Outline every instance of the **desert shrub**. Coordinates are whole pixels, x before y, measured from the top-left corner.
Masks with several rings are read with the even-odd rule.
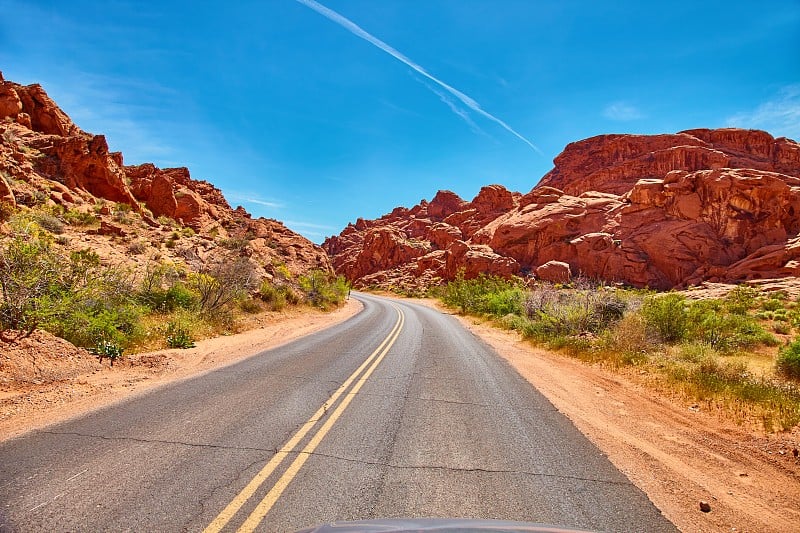
[[[250,241],[245,237],[231,237],[229,238],[223,238],[219,240],[220,246],[232,251],[239,252],[246,248]]]
[[[169,217],[168,217],[164,215],[160,215],[157,219],[157,221],[160,225],[165,226],[171,226],[175,225],[175,221]]]
[[[763,344],[768,345],[774,345],[777,341],[757,323],[754,318],[744,315],[726,313],[720,301],[693,301],[688,311],[688,337],[694,340],[707,343],[714,348],[723,352],[728,352],[739,349],[748,348]]]
[[[518,284],[512,281],[493,276],[486,276],[482,274],[475,278],[465,279],[463,272],[460,272],[455,279],[450,282],[443,288],[441,296],[444,303],[451,307],[458,308],[462,314],[470,313],[481,314],[486,314],[497,317],[501,317],[510,313],[519,314],[523,313],[524,294]]]
[[[524,292],[519,288],[513,287],[495,291],[485,295],[481,304],[483,311],[490,315],[501,317],[510,314],[520,315],[523,310]]]
[[[147,242],[141,241],[135,241],[128,246],[128,252],[133,255],[139,255],[143,253],[147,250],[148,246]]]
[[[89,226],[97,223],[97,218],[91,213],[86,212],[73,208],[69,208],[63,215],[64,222],[72,226]]]
[[[137,326],[141,311],[129,298],[132,291],[128,272],[113,265],[102,266],[98,255],[90,250],[75,251],[67,255],[51,247],[48,240],[17,233],[0,251],[0,287],[2,291],[0,302],[0,328],[23,330],[28,333],[39,326],[80,346],[91,348],[104,339],[124,347],[137,333]]]
[[[115,221],[126,224],[131,222],[131,216],[132,208],[128,203],[117,202],[111,211],[113,217]]]
[[[124,346],[128,345],[137,332],[138,321],[141,315],[141,310],[134,305],[112,305],[88,302],[76,301],[68,305],[45,325],[46,329],[78,346],[91,347],[102,341],[107,341],[119,346]],[[64,300],[65,305],[71,302]]]
[[[652,343],[647,331],[647,326],[645,321],[641,314],[637,313],[627,313],[611,327],[602,332],[600,339],[600,346],[606,353],[617,353],[629,356],[645,354],[650,351],[652,347]]]
[[[798,339],[786,346],[780,350],[776,362],[776,370],[783,375],[793,379],[800,379],[800,337]]]
[[[642,315],[646,322],[647,326],[653,330],[664,343],[674,343],[683,340],[686,335],[688,323],[688,316],[685,298],[679,294],[670,293],[663,295],[655,295],[647,297],[644,301],[641,310]]]
[[[64,232],[64,222],[56,216],[46,212],[38,212],[34,214],[34,219],[40,227],[56,235],[60,234]]]
[[[777,297],[774,295],[768,299],[764,299],[761,303],[761,309],[765,311],[776,311],[780,309],[784,309],[784,303],[781,298]]]
[[[174,321],[169,321],[165,329],[165,340],[169,348],[187,349],[195,346],[194,341],[188,329],[179,323]]]
[[[772,326],[773,332],[777,334],[786,335],[790,334],[792,330],[791,326],[785,322],[775,322]]]
[[[715,357],[719,354],[712,346],[704,342],[687,342],[680,345],[678,352],[678,356],[679,360],[692,363],[696,363],[711,358]]]
[[[106,339],[102,339],[96,343],[92,350],[93,353],[98,356],[102,363],[103,358],[108,358],[112,367],[115,361],[122,356],[124,349],[113,341]]]
[[[742,285],[738,285],[725,296],[724,303],[727,312],[739,315],[746,315],[749,311],[755,307],[758,292],[755,288]]]
[[[298,280],[300,288],[303,293],[303,298],[306,303],[312,306],[327,309],[341,305],[345,301],[350,289],[349,285],[345,278],[341,276],[334,276],[328,273],[318,269],[314,269],[300,276]]]
[[[48,241],[22,234],[16,234],[0,250],[0,330],[13,329],[31,333],[51,312],[51,289],[58,284],[63,258],[51,248]]]
[[[13,216],[16,211],[12,204],[8,202],[0,201],[0,222],[4,222],[8,220]]]
[[[285,287],[280,286],[276,286],[264,279],[259,289],[259,296],[267,305],[270,310],[279,311],[285,307],[287,303]]]
[[[615,291],[609,291],[602,288],[558,289],[551,285],[541,285],[528,292],[524,307],[528,318],[539,323],[541,332],[555,336],[573,336],[585,333],[601,333],[619,321],[624,315],[628,305]]]
[[[247,294],[252,289],[255,282],[255,271],[253,266],[247,258],[236,257],[238,258],[223,258],[200,272],[189,275],[188,285],[198,296],[198,307],[201,313],[210,314],[218,312],[224,307]]]
[[[257,314],[263,310],[260,304],[252,298],[248,297],[241,299],[238,303],[239,309],[246,313],[251,314]]]
[[[184,284],[179,281],[164,289],[155,289],[139,295],[139,299],[154,311],[165,312],[170,312],[179,308],[188,309],[194,309],[197,305],[197,296]]]
[[[150,263],[146,268],[136,295],[137,300],[153,311],[162,312],[171,312],[177,309],[196,309],[198,304],[198,295],[194,292],[182,281],[183,271],[171,263]]]

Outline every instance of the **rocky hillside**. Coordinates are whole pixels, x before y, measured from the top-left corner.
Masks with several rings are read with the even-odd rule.
[[[232,210],[219,189],[207,182],[192,179],[187,168],[160,169],[151,164],[125,166],[121,152],[109,152],[105,137],[84,132],[63,112],[38,84],[25,86],[4,80],[0,73],[0,221],[21,210],[37,214],[44,227],[58,235],[56,243],[69,249],[92,249],[106,260],[124,263],[143,264],[154,259],[175,261],[196,270],[230,252],[249,258],[262,277],[272,278],[278,269],[283,273],[300,274],[312,269],[331,270],[328,258],[323,250],[277,221],[262,218],[254,219],[241,207]]]
[[[401,207],[376,220],[359,220],[323,243],[336,271],[360,286],[420,288],[454,277],[462,268],[468,278],[483,273],[502,275],[531,274],[550,280],[564,280],[577,274],[603,280],[662,289],[686,287],[707,281],[728,282],[800,275],[800,145],[793,140],[773,137],[764,131],[732,129],[695,129],[671,135],[603,135],[570,144],[554,161],[555,167],[527,194],[511,192],[499,185],[486,186],[469,203],[450,191],[439,191],[434,198],[409,209]]]

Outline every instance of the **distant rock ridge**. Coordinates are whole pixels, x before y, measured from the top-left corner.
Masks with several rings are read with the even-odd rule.
[[[336,270],[358,285],[415,289],[453,278],[461,270],[467,278],[483,273],[504,276],[519,274],[564,277],[565,264],[571,276],[582,275],[600,280],[661,289],[680,288],[707,281],[730,282],[800,275],[800,144],[756,130],[728,129],[696,129],[666,135],[602,135],[569,144],[554,160],[554,166],[528,194],[512,192],[497,184],[484,187],[472,201],[465,201],[451,191],[439,191],[430,202],[423,201],[410,209],[400,207],[377,220],[359,220],[323,243]]]
[[[126,167],[121,152],[110,152],[105,137],[83,132],[38,84],[24,86],[4,79],[0,72],[0,201],[11,206],[36,204],[45,201],[85,211],[103,201],[127,205],[155,230],[170,231],[170,227],[159,222],[163,216],[191,229],[203,237],[201,245],[183,254],[199,260],[216,256],[215,243],[239,243],[241,253],[250,257],[266,277],[273,276],[276,266],[284,266],[294,275],[315,268],[332,271],[327,255],[322,249],[274,219],[254,218],[241,207],[232,209],[219,189],[207,182],[192,179],[187,168],[160,169],[150,163]],[[114,226],[113,220],[102,220],[106,231],[120,235],[120,231],[106,229]],[[108,218],[101,210],[96,216]],[[154,237],[142,235],[146,240]]]

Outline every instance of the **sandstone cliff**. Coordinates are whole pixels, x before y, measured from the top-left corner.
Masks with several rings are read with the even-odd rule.
[[[450,191],[441,191],[429,202],[423,201],[412,209],[399,208],[376,220],[359,220],[323,244],[336,270],[360,286],[420,288],[454,277],[461,269],[468,278],[482,273],[504,275],[522,274],[557,280],[580,274],[601,280],[662,289],[684,287],[708,280],[730,282],[800,275],[800,144],[785,138],[775,138],[763,131],[731,129],[696,129],[672,135],[604,135],[573,143],[554,159],[554,166],[528,194],[513,193],[498,185],[486,186],[468,203]]]
[[[329,259],[323,250],[277,221],[262,218],[254,219],[242,208],[232,209],[219,189],[207,182],[192,179],[187,168],[160,169],[151,164],[124,166],[122,153],[110,152],[104,136],[86,133],[76,126],[39,85],[24,86],[5,80],[0,73],[0,208],[8,209],[23,206],[38,209],[60,206],[61,211],[97,219],[83,230],[68,232],[58,242],[65,247],[77,249],[91,247],[106,259],[124,262],[143,263],[153,258],[168,259],[197,268],[225,253],[235,252],[250,259],[263,277],[271,278],[279,267],[282,273],[299,274],[315,268],[331,271]]]

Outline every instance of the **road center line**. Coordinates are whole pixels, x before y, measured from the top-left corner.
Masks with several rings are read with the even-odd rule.
[[[341,402],[288,468],[253,511],[237,532],[241,533],[250,533],[258,526],[296,475],[330,430],[386,355],[398,337],[404,321],[404,314],[397,308],[399,315],[399,326],[390,336],[390,340],[369,368],[346,395]]]
[[[300,428],[296,432],[277,452],[270,460],[234,498],[204,530],[204,533],[219,533],[239,510],[253,495],[282,462],[299,444],[308,433],[326,414],[329,406],[333,405],[367,367],[371,367],[364,376],[328,419],[326,423],[312,439],[316,439],[322,432],[327,433],[332,423],[328,424],[334,415],[338,418],[343,410],[341,406],[349,404],[353,394],[363,385],[363,381],[368,377],[395,341],[404,323],[404,316],[401,310],[395,307],[398,313],[397,321],[388,335],[370,355]],[[283,475],[275,486],[283,480],[286,474]],[[275,490],[274,486],[267,495],[268,496]],[[297,458],[307,456],[302,453]]]

